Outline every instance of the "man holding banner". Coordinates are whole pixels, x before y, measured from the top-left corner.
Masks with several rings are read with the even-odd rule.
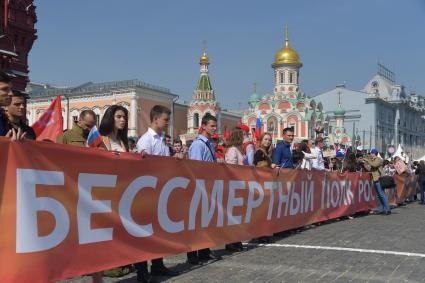
[[[3,72],[1,72],[0,75],[0,136],[5,136],[7,133],[7,129],[6,116],[2,107],[4,107],[10,105],[12,97],[12,92],[11,81],[9,77]]]
[[[25,133],[23,133],[21,129],[16,130],[14,129],[8,129],[8,123],[6,114],[4,111],[3,107],[9,106],[11,104],[13,92],[12,94],[12,85],[10,77],[4,72],[0,72],[0,136],[5,136],[10,138],[13,140],[20,140],[25,138]]]
[[[86,143],[88,135],[93,127],[96,123],[95,117],[95,113],[91,110],[83,110],[80,114],[78,122],[73,125],[72,129],[68,130],[57,138],[57,143],[64,144],[68,144],[82,147],[86,147]]]
[[[202,119],[201,124],[201,131],[197,138],[193,142],[189,149],[189,159],[210,162],[216,162],[215,149],[210,139],[215,133],[217,128],[217,119],[210,114],[206,114]],[[187,253],[187,262],[194,265],[198,265],[202,261],[207,261],[213,259],[221,259],[221,258],[213,254],[209,248],[196,251],[192,251]]]
[[[30,140],[36,140],[36,135],[33,129],[25,123],[26,117],[26,109],[27,99],[26,94],[16,90],[13,91],[12,99],[10,105],[6,107],[7,111],[8,121],[8,129],[13,129],[17,131],[20,129],[25,136],[25,139]]]
[[[283,139],[284,139],[281,143],[277,144],[275,151],[273,153],[272,158],[272,162],[275,166],[283,168],[294,168],[293,161],[293,157],[292,152],[291,145],[294,139],[294,132],[293,128],[288,127],[284,129],[283,130]]]
[[[150,110],[150,126],[147,131],[139,140],[136,146],[138,152],[142,154],[142,156],[148,155],[165,156],[170,156],[170,151],[168,145],[166,144],[164,132],[168,126],[171,112],[166,106],[156,105]],[[147,261],[136,263],[135,266],[137,270],[137,281],[142,282],[151,282],[151,275],[155,275],[174,276],[178,275],[178,272],[171,270],[164,265],[162,258],[152,259],[151,271],[150,275],[148,271]]]

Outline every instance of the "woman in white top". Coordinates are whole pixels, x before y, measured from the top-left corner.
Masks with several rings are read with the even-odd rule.
[[[239,129],[236,129],[231,132],[230,136],[226,141],[225,159],[225,163],[230,164],[234,164],[241,165],[245,164],[243,162],[242,146],[243,142],[243,131]]]
[[[243,131],[239,129],[234,129],[231,133],[229,137],[226,141],[225,158],[225,163],[229,164],[244,165],[242,150],[243,138]],[[225,249],[232,252],[243,251],[243,246],[241,242],[234,242],[236,243],[226,244]]]
[[[304,155],[304,157],[302,161],[300,169],[304,169],[311,170],[313,161],[316,157],[315,155],[311,153],[311,149],[313,146],[312,141],[308,140],[303,140],[301,144],[301,149]]]
[[[99,131],[102,136],[103,142],[99,147],[103,148],[109,151],[122,152],[129,152],[128,138],[127,134],[128,130],[128,111],[124,107],[117,105],[113,105],[106,110],[99,127]],[[93,283],[99,283],[103,282],[102,276],[103,278],[102,272],[98,272],[93,274]],[[125,267],[119,267],[115,269],[121,269],[121,273],[129,269]]]
[[[99,131],[103,138],[103,144],[100,146],[110,151],[123,152],[129,152],[128,137],[128,111],[124,107],[117,105],[113,105],[106,110],[99,127]]]

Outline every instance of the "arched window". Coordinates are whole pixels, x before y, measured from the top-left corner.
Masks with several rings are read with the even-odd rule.
[[[279,73],[280,77],[280,83],[284,83],[284,76],[283,72],[281,72]]]
[[[76,109],[75,109],[71,111],[72,122],[75,123],[77,123],[79,118],[79,111]],[[72,128],[72,125],[69,125],[68,127],[69,129]]]
[[[294,134],[295,135],[297,135],[297,129],[296,124],[297,126],[297,121],[296,117],[292,116],[293,117],[288,117],[288,120],[287,127],[293,128]],[[312,119],[311,123],[313,131],[314,131],[315,123],[314,119],[313,121]]]
[[[289,74],[289,83],[293,83],[293,74],[291,71]]]
[[[200,114],[196,113],[194,115],[193,121],[194,119],[194,128],[199,128],[199,115]]]
[[[101,120],[101,112],[99,108],[100,107],[95,107],[91,110],[93,110],[95,114],[96,126],[99,127]]]
[[[277,128],[277,121],[276,117],[270,117],[267,121],[267,132],[274,134],[278,129]]]

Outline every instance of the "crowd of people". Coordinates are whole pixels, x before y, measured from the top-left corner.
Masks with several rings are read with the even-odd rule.
[[[150,124],[148,130],[138,140],[128,137],[128,109],[118,105],[113,105],[106,110],[99,126],[99,131],[102,137],[99,147],[105,150],[117,152],[131,152],[139,154],[143,157],[151,155],[164,156],[170,156],[180,159],[186,159],[268,168],[288,168],[292,169],[349,172],[371,172],[379,204],[376,213],[387,215],[391,214],[391,210],[386,193],[381,186],[381,177],[390,176],[412,170],[419,176],[420,194],[420,202],[424,205],[425,175],[425,165],[423,161],[408,166],[399,157],[391,161],[383,160],[376,149],[371,149],[369,154],[361,149],[327,147],[323,138],[319,135],[313,140],[303,140],[294,144],[294,128],[283,128],[283,141],[273,146],[273,134],[265,132],[255,142],[251,139],[249,127],[241,124],[230,132],[226,137],[221,138],[217,133],[217,118],[210,114],[206,114],[202,119],[198,137],[185,147],[180,139],[172,140],[170,136],[165,134],[170,119],[171,111],[166,107],[159,105],[154,106],[150,112]],[[11,79],[5,74],[0,72],[0,136],[5,136],[13,140],[36,139],[33,129],[25,124],[26,116],[26,103],[27,97],[21,92],[12,90]],[[96,114],[91,110],[85,110],[80,113],[78,121],[70,128],[57,138],[57,143],[77,146],[86,147],[89,133],[96,124]],[[142,282],[151,282],[153,275],[175,276],[179,273],[166,267],[162,258],[151,261],[150,273],[148,269],[148,261],[133,264],[137,271],[137,281]],[[208,248],[196,251],[187,252],[187,263],[195,265],[213,259],[221,258]],[[226,244],[226,249],[231,252],[241,251],[243,247],[241,242]],[[102,273],[92,274],[94,282],[102,282]],[[328,155],[328,151],[335,154]]]

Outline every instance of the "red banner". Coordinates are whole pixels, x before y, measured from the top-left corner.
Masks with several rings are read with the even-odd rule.
[[[393,205],[402,204],[408,199],[412,200],[413,196],[417,194],[417,187],[418,185],[417,180],[417,176],[413,173],[411,174],[405,173],[401,174],[394,174],[394,178],[396,185],[396,189],[386,189],[386,193],[387,193],[390,204]]]
[[[0,276],[3,282],[49,282],[94,272],[141,261],[258,237],[373,208],[377,205],[369,174],[353,173],[340,174],[291,170],[276,170],[166,158],[142,158],[136,154],[115,154],[102,150],[31,141],[15,142],[0,138],[0,188],[1,192],[0,219],[1,232],[0,237]]]

